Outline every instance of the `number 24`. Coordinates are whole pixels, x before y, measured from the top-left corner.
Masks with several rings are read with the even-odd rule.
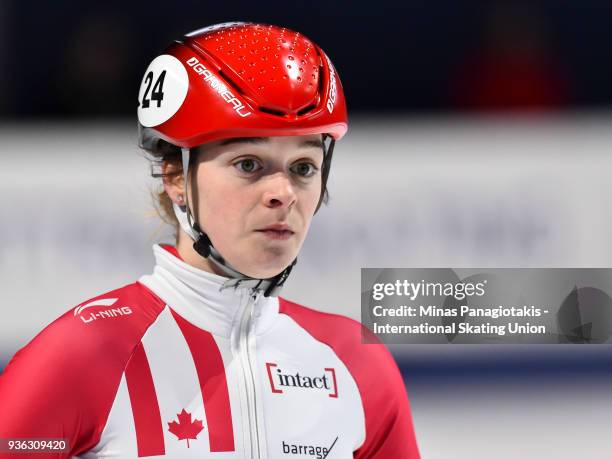
[[[153,87],[150,100],[148,96],[152,83],[154,75],[152,71],[148,72],[145,78],[145,83],[148,85],[144,93],[142,101],[142,108],[149,108],[151,100],[157,101],[157,107],[161,107],[161,103],[163,99],[163,87],[164,81],[166,74],[166,70],[163,70],[157,79]]]

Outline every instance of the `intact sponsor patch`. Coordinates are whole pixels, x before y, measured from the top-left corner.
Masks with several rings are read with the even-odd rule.
[[[336,372],[334,368],[324,368],[320,374],[307,374],[296,371],[294,372],[285,370],[276,363],[272,362],[266,362],[266,369],[269,380],[272,393],[283,394],[285,389],[307,389],[327,392],[329,397],[334,398],[338,398],[338,389],[336,376]]]

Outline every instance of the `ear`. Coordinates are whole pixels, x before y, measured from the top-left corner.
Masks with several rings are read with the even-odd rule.
[[[165,192],[173,202],[179,205],[185,205],[185,192],[183,172],[180,161],[164,161],[161,166],[162,179]]]

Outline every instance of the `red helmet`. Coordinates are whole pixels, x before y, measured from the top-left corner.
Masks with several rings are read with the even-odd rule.
[[[318,134],[328,134],[336,141],[347,132],[347,115],[345,99],[339,78],[330,60],[321,48],[299,33],[272,25],[233,22],[210,26],[188,34],[168,47],[164,53],[153,60],[147,69],[140,88],[138,101],[139,139],[141,147],[148,148],[151,142],[160,138],[179,147],[190,148],[211,141],[234,137],[255,137]]]

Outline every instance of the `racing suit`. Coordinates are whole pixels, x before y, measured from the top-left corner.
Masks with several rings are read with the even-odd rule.
[[[226,278],[194,268],[181,260],[175,247],[155,245],[155,271],[129,285],[88,300],[56,319],[15,355],[0,378],[0,439],[50,438],[67,440],[66,450],[43,454],[34,451],[14,457],[136,458],[149,456],[254,459],[329,458],[386,458],[409,459],[419,458],[404,384],[394,360],[382,344],[361,344],[361,324],[346,317],[319,312],[276,297],[265,297],[256,290],[239,285],[224,289]]]

